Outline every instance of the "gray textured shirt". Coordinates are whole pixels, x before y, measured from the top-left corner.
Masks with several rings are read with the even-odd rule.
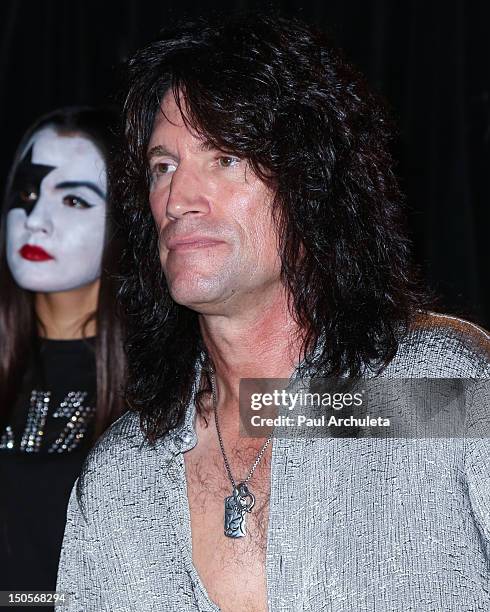
[[[438,611],[472,612],[490,609],[490,444],[486,438],[458,439],[441,438],[409,439],[341,438],[277,439],[272,448],[270,505],[266,560],[269,612]],[[82,500],[82,509],[72,491],[56,589],[72,594],[69,607],[59,608],[70,612],[185,611],[216,612],[220,609],[211,601],[192,562],[190,523],[183,453],[197,443],[194,426],[195,408],[190,405],[184,423],[152,447],[143,439],[138,416],[130,412],[117,421],[93,449],[78,482]],[[384,373],[383,377],[490,378],[490,337],[482,330],[457,318],[435,315],[411,332]]]

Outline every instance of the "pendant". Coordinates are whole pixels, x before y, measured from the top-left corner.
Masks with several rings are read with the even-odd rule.
[[[224,532],[225,536],[233,538],[239,538],[246,536],[246,526],[245,521],[246,517],[246,513],[251,511],[255,503],[255,497],[249,490],[246,484],[242,482],[233,490],[233,494],[225,499],[225,509]]]

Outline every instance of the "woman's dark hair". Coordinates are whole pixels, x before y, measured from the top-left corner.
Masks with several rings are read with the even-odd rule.
[[[150,442],[178,424],[191,397],[198,360],[203,350],[197,313],[172,301],[161,270],[156,229],[150,212],[147,149],[155,116],[165,93],[171,90],[187,124],[212,146],[247,160],[257,175],[276,191],[273,213],[279,236],[283,283],[288,290],[291,312],[305,333],[302,355],[315,374],[359,376],[366,366],[378,373],[391,360],[417,309],[424,309],[424,291],[419,288],[410,259],[409,244],[401,225],[402,200],[389,151],[390,130],[383,106],[358,74],[319,32],[296,20],[254,14],[217,24],[201,20],[164,31],[159,39],[136,53],[128,65],[128,89],[124,111],[126,150],[120,159],[118,171],[118,196],[129,238],[121,296],[129,320],[127,351],[129,370],[127,397],[132,408],[138,411]]]
[[[0,336],[2,347],[0,354],[0,425],[5,426],[21,387],[26,369],[38,346],[38,328],[41,323],[37,319],[34,307],[34,293],[20,288],[12,277],[6,258],[6,220],[11,192],[16,171],[28,142],[35,133],[44,127],[51,126],[60,134],[75,134],[85,136],[95,144],[104,158],[109,176],[115,152],[116,134],[118,115],[111,108],[68,107],[53,111],[37,120],[25,133],[17,149],[7,181],[0,226]],[[117,285],[116,276],[124,243],[111,214],[111,193],[107,198],[107,217],[105,233],[105,246],[97,311],[91,314],[85,322],[84,329],[90,320],[95,319],[97,328],[95,344],[97,394],[94,441],[114,419],[123,412],[124,403],[122,391],[125,362],[122,338],[121,322],[117,314]]]

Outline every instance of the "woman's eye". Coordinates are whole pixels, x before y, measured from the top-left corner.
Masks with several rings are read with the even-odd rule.
[[[235,157],[231,156],[221,156],[218,158],[218,162],[221,167],[226,168],[234,166],[235,164],[239,162],[239,159]]]
[[[23,202],[27,203],[31,203],[37,200],[38,198],[38,194],[37,192],[33,190],[27,189],[28,190],[24,190],[20,191],[20,198]]]
[[[68,195],[63,197],[63,204],[72,208],[83,209],[91,208],[93,205],[90,204],[83,199],[77,196]]]

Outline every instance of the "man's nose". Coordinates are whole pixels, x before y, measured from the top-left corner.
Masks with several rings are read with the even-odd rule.
[[[206,182],[196,169],[188,169],[182,165],[177,168],[172,176],[166,210],[166,215],[169,220],[176,220],[186,215],[204,215],[208,213],[210,208],[210,201],[207,192]]]
[[[43,233],[48,235],[52,233],[53,229],[52,217],[49,213],[50,204],[45,198],[40,197],[26,217],[25,224],[26,229],[32,232],[36,232]]]

